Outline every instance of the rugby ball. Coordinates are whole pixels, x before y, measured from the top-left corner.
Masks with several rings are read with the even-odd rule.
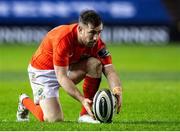
[[[112,118],[116,108],[116,102],[117,102],[115,97],[110,90],[106,89],[101,89],[103,90],[98,90],[95,95],[93,99],[93,112],[96,119],[103,123],[108,123],[112,122]]]

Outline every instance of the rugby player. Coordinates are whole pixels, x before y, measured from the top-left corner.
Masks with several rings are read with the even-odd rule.
[[[119,112],[121,107],[122,99],[122,88],[119,77],[116,72],[112,63],[111,55],[107,49],[105,44],[102,40],[100,35],[103,29],[103,25],[102,21],[100,17],[95,11],[91,10],[86,10],[80,13],[78,24],[76,23],[69,25],[62,25],[55,28],[48,32],[42,41],[40,45],[32,57],[32,58],[28,67],[29,78],[34,97],[34,101],[31,100],[27,94],[21,94],[19,98],[19,102],[17,114],[17,121],[28,121],[29,119],[28,113],[29,111],[40,121],[46,121],[50,122],[63,121],[64,117],[63,112],[59,98],[59,87],[61,87],[71,96],[82,104],[82,107],[78,121],[78,122],[95,123],[100,123],[94,117],[91,110],[92,102],[94,96],[99,87],[101,80],[102,72],[108,80],[109,86],[113,93],[117,98],[117,112]],[[76,86],[81,80],[84,80],[83,85],[83,95]]]

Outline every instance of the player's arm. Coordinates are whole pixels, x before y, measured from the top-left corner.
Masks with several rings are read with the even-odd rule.
[[[67,67],[57,66],[55,65],[54,67],[57,78],[59,83],[64,89],[67,93],[75,99],[81,102],[82,104],[86,109],[89,115],[93,116],[93,115],[90,108],[89,103],[91,103],[91,99],[90,101],[89,99],[84,97],[76,87],[72,80],[69,79],[67,75],[67,71],[68,67],[66,66]]]
[[[113,93],[117,98],[117,113],[121,112],[120,111],[121,106],[122,102],[122,88],[119,77],[118,76],[112,64],[105,66],[104,67],[103,72],[107,79],[111,89]]]
[[[109,84],[110,88],[115,96],[117,97],[117,113],[121,112],[120,111],[121,106],[122,102],[122,88],[119,77],[118,76],[112,64],[112,61],[111,56],[108,50],[107,50],[105,45],[101,39],[99,39],[99,41],[97,51],[97,56],[103,65],[104,66],[103,68],[103,72],[107,79]]]

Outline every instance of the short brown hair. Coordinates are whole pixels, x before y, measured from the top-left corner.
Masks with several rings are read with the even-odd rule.
[[[96,27],[100,25],[102,22],[101,18],[100,18],[99,14],[98,14],[93,10],[86,10],[82,12],[81,13],[79,17],[79,22],[80,22],[86,25],[89,23]]]

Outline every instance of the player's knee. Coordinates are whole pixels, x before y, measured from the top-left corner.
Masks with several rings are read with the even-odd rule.
[[[86,65],[90,68],[89,69],[93,70],[97,70],[102,71],[102,63],[97,59],[93,57],[90,57],[88,60],[88,65]]]
[[[57,122],[65,120],[64,119],[63,115],[59,113],[54,113],[50,115],[49,115],[45,117],[44,116],[45,121],[50,122]]]

